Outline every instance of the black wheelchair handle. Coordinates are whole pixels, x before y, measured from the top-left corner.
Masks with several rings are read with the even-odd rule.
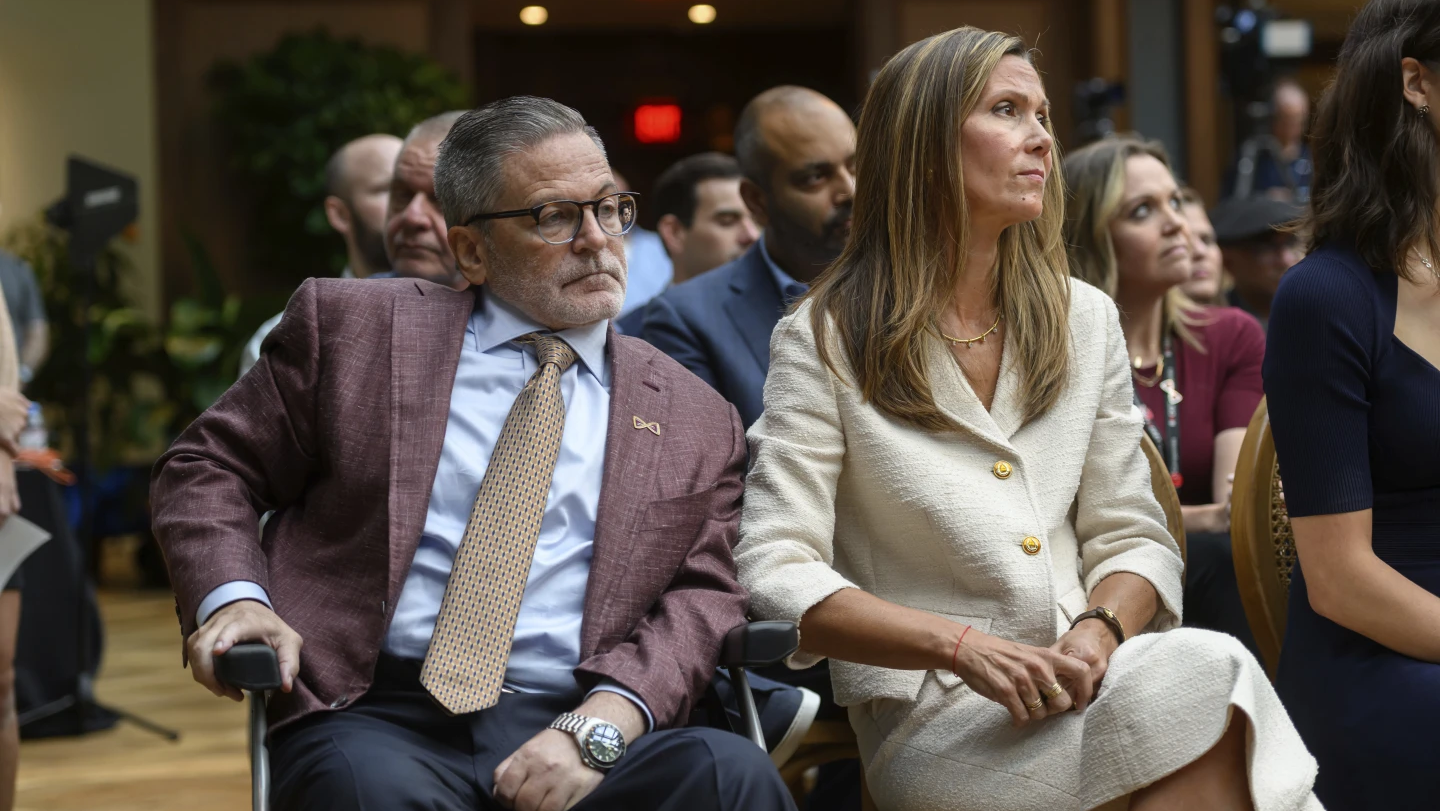
[[[798,648],[799,632],[796,624],[788,621],[757,621],[738,626],[728,632],[722,643],[720,665],[726,667],[757,667],[775,664],[791,654]]]
[[[261,643],[240,643],[215,658],[215,671],[217,679],[223,683],[247,691],[262,691],[278,689],[281,685],[281,678],[276,651],[268,645]]]

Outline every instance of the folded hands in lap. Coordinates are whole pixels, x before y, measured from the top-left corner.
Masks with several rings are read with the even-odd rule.
[[[1108,627],[1097,621],[1092,620],[1081,623],[1048,648],[1030,646],[972,631],[955,652],[955,671],[975,693],[1000,704],[1008,710],[1016,727],[1073,709],[1083,711],[1094,697],[1108,668],[1108,661],[1117,644]],[[1046,696],[1057,683],[1064,690],[1057,695]]]
[[[1030,646],[971,631],[958,648],[955,657],[955,672],[978,694],[1002,705],[1011,713],[1013,726],[1019,727],[1075,707],[1083,709],[1092,697],[1094,684],[1089,663],[1079,658],[1063,654],[1057,649]],[[1054,697],[1045,697],[1044,693],[1058,683],[1065,689]]]

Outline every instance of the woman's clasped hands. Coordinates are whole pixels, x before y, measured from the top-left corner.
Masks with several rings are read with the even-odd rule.
[[[1068,632],[1049,648],[1037,647],[1010,641],[971,630],[957,647],[953,659],[954,672],[976,693],[1005,707],[1011,713],[1013,726],[1017,727],[1074,709],[1083,711],[1091,701],[1107,668],[1109,656],[1115,646],[1113,638],[1108,641],[1088,625],[1099,624],[1087,622]]]

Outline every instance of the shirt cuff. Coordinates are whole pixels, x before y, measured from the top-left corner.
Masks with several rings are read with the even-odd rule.
[[[619,695],[629,700],[637,706],[645,716],[647,725],[646,730],[647,734],[655,729],[654,717],[647,705],[637,694],[621,686],[612,680],[606,678],[587,694],[587,698],[597,692],[611,692]]]
[[[273,611],[273,607],[264,589],[256,583],[249,581],[231,581],[215,588],[202,600],[197,610],[197,627],[202,626],[215,611],[229,604],[243,600],[253,600],[261,603]]]

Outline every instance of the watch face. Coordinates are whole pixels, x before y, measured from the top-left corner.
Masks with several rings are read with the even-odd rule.
[[[617,727],[609,724],[598,724],[592,728],[586,737],[585,747],[590,756],[600,763],[608,765],[613,764],[624,754],[625,746],[623,737]]]

